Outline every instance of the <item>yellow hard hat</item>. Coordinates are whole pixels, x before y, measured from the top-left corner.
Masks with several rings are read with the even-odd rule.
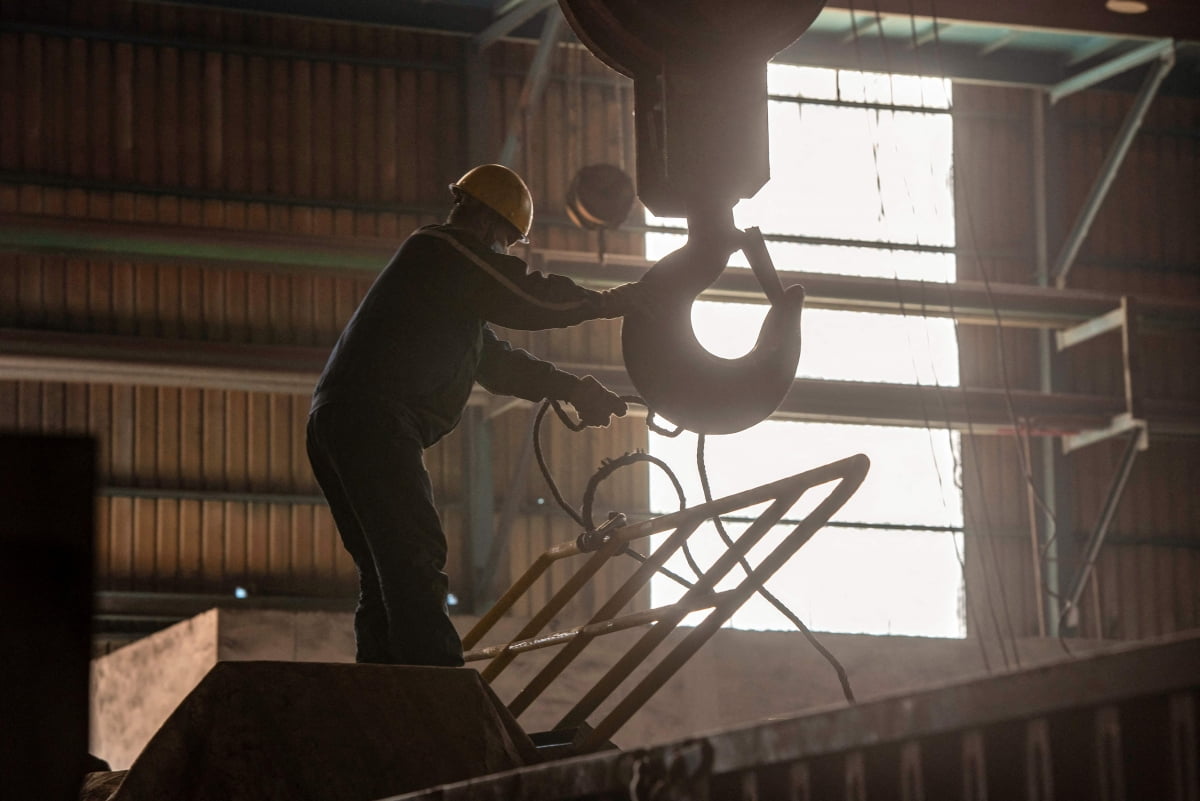
[[[519,231],[523,239],[527,237],[532,226],[533,206],[530,191],[519,175],[507,167],[497,164],[485,164],[471,169],[456,182],[450,185],[450,189],[461,191],[481,202],[499,214]]]

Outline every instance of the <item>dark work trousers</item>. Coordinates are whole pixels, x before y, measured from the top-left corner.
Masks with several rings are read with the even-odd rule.
[[[316,478],[323,491],[344,544],[356,564],[360,578],[360,594],[355,616],[357,662],[420,665],[463,666],[461,641],[451,623],[446,603],[448,580],[443,570],[447,553],[445,537],[433,499],[430,479],[423,462],[423,447],[414,433],[396,416],[354,404],[332,402],[322,405],[308,417],[307,452]]]

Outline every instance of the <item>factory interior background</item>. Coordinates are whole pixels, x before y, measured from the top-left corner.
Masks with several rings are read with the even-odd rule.
[[[1200,623],[1200,223],[1200,14],[1186,2],[1148,0],[1145,14],[1117,13],[1102,2],[993,5],[967,0],[847,6],[831,0],[800,39],[775,55],[767,70],[771,180],[733,210],[738,228],[760,227],[783,284],[804,284],[803,347],[793,385],[770,418],[740,433],[707,436],[698,470],[696,434],[655,434],[640,406],[606,428],[573,432],[537,405],[475,390],[459,427],[425,455],[449,544],[450,613],[465,634],[546,549],[575,541],[583,529],[555,501],[544,471],[573,505],[606,460],[643,451],[670,466],[689,507],[864,453],[872,464],[860,490],[765,583],[778,603],[754,594],[611,740],[624,751],[847,704],[846,679],[859,703],[954,682],[1013,676],[1157,643],[1192,643]],[[76,614],[87,632],[65,648],[89,685],[66,696],[90,723],[88,750],[122,772],[215,664],[233,661],[351,663],[357,576],[307,462],[304,434],[313,385],[333,342],[396,247],[417,227],[445,219],[450,183],[476,163],[503,162],[525,177],[535,201],[533,232],[513,255],[598,290],[633,281],[687,239],[687,220],[653,214],[640,201],[601,231],[572,219],[583,167],[605,164],[639,177],[635,81],[609,68],[577,38],[557,4],[537,1],[321,2],[0,2],[0,428],[13,438],[4,474],[12,528],[4,559],[6,626],[59,643],[54,614]],[[692,307],[696,336],[710,352],[734,360],[752,349],[768,305],[740,252]],[[559,331],[496,330],[515,345],[630,395],[619,320],[598,320]],[[619,510],[635,525],[682,507],[670,474],[642,460],[614,472],[594,490],[596,516]],[[550,728],[634,642],[629,630],[598,642],[519,722],[530,732]],[[763,503],[705,524],[664,566],[678,577],[711,567],[762,511]],[[640,567],[618,553],[543,624],[548,632],[586,624]],[[564,559],[534,578],[484,645],[507,640],[553,601],[577,568]],[[53,454],[28,437],[89,442],[92,472],[75,485],[31,469]],[[629,615],[678,602],[687,588],[661,573],[620,606]],[[1196,798],[1195,679],[1176,736],[1192,772],[1174,798]],[[549,657],[538,650],[491,687],[505,704]],[[794,507],[748,555],[757,564],[821,499]],[[779,606],[802,619],[846,671],[816,651]],[[42,520],[70,520],[86,537],[60,540]],[[28,674],[48,683],[56,671],[36,655]],[[694,611],[668,641],[684,639],[705,614]],[[647,553],[667,540],[667,530],[637,543]],[[745,575],[736,567],[716,590],[736,587]]]

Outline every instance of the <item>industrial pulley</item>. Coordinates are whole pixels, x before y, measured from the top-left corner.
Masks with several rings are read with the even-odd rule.
[[[696,432],[716,434],[738,432],[766,418],[779,406],[793,382],[800,351],[799,323],[804,291],[799,287],[782,288],[757,231],[740,232],[732,224],[732,209],[739,199],[752,197],[769,179],[766,66],[771,57],[805,32],[824,5],[824,0],[647,0],[560,0],[560,7],[578,37],[605,64],[634,80],[638,195],[655,215],[688,218],[689,243],[657,263],[642,280],[657,282],[661,308],[654,313],[626,316],[622,333],[625,364],[635,386],[649,406],[673,422]],[[739,359],[718,358],[700,345],[691,326],[691,304],[725,269],[730,254],[743,249],[771,304],[754,349]]]

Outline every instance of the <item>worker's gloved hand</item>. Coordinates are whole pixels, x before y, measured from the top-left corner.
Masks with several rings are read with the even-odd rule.
[[[652,316],[658,312],[661,307],[662,288],[660,283],[643,280],[624,284],[603,292],[603,317],[608,318],[621,317],[632,314]]]
[[[624,416],[627,411],[627,404],[617,395],[609,390],[593,377],[589,375],[582,378],[567,400],[572,404],[579,415],[581,421],[585,426],[603,427],[609,425],[611,415]]]

